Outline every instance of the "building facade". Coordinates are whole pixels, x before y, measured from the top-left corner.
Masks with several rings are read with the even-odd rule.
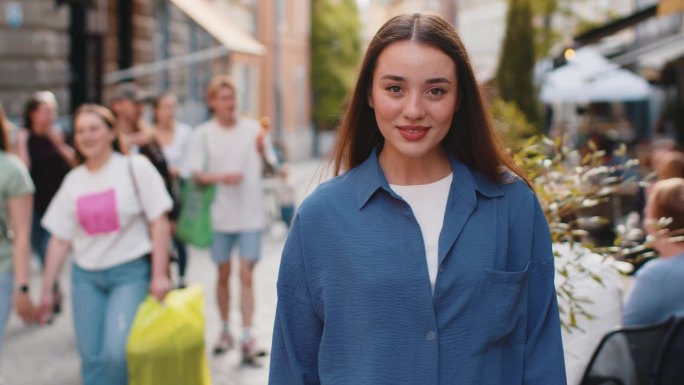
[[[56,6],[54,2],[42,0],[30,0],[16,1],[0,0],[0,100],[9,116],[17,121],[22,112],[23,106],[33,91],[44,89],[49,89],[55,93],[62,112],[70,104],[69,89],[71,73],[69,62],[69,40],[70,18],[68,9]]]
[[[10,117],[19,124],[23,106],[33,92],[45,89],[55,92],[66,126],[69,113],[84,102],[107,103],[115,83],[133,79],[152,95],[170,90],[177,94],[179,99],[179,119],[195,125],[208,117],[205,92],[208,81],[216,73],[230,74],[236,84],[239,113],[252,117],[269,116],[274,123],[275,134],[281,139],[297,144],[310,136],[309,58],[310,0],[152,0],[0,0],[0,46],[0,98]],[[311,153],[299,150],[290,152],[302,156]]]

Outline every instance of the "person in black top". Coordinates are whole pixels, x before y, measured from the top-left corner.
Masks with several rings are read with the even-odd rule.
[[[64,177],[75,163],[75,153],[72,147],[66,143],[64,134],[59,127],[55,125],[57,114],[57,104],[54,94],[48,91],[40,91],[33,94],[25,106],[23,118],[24,128],[19,131],[17,143],[19,156],[29,169],[35,185],[34,205],[31,235],[31,245],[43,266],[47,245],[50,234],[39,224],[50,202],[60,186]]]

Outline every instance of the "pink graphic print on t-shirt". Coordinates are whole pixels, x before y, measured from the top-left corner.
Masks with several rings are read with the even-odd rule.
[[[77,214],[79,222],[84,230],[89,235],[95,235],[109,233],[118,231],[120,227],[117,209],[116,197],[114,189],[110,189],[103,192],[86,195],[82,196],[77,199]]]

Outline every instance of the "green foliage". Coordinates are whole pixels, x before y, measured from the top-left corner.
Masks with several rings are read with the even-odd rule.
[[[506,146],[514,153],[522,150],[524,144],[527,139],[533,136],[537,133],[536,128],[532,124],[528,122],[526,117],[520,110],[515,103],[509,102],[499,99],[495,99],[492,104],[492,114],[497,128],[503,139]]]
[[[636,181],[620,177],[628,170],[638,166],[638,160],[626,159],[623,163],[615,165],[605,165],[605,152],[599,151],[593,143],[589,143],[589,152],[585,155],[568,145],[569,140],[562,138],[552,140],[543,136],[532,136],[519,145],[519,150],[514,153],[514,160],[526,170],[535,187],[535,191],[546,216],[554,244],[568,244],[571,251],[570,255],[557,259],[556,268],[558,275],[556,282],[562,326],[568,330],[577,330],[578,316],[590,320],[594,317],[584,309],[590,299],[576,296],[574,283],[581,279],[589,278],[602,284],[601,273],[592,268],[585,267],[583,256],[589,253],[596,253],[605,257],[614,257],[618,259],[627,254],[647,251],[643,244],[630,248],[619,235],[613,247],[598,247],[589,242],[587,236],[589,231],[596,226],[611,224],[608,218],[590,214],[592,209],[609,201],[615,194],[635,186]],[[627,155],[623,146],[615,155],[622,156]],[[623,229],[618,231],[618,235],[628,232]]]
[[[357,66],[359,61],[361,48],[360,33],[361,25],[355,0],[312,0],[311,62],[313,109],[313,119],[317,127],[322,130],[331,130],[335,128],[341,112],[344,100],[350,91],[353,84]]]
[[[536,93],[534,89],[532,80],[535,61],[534,48],[534,33],[532,25],[532,11],[529,0],[511,0],[508,9],[506,30],[496,80],[498,95],[503,100],[515,103],[530,122],[537,123],[537,112]]]

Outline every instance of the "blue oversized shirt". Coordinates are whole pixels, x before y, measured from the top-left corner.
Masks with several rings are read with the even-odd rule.
[[[421,230],[408,204],[391,190],[374,152],[363,164],[322,185],[301,204],[283,252],[278,281],[278,301],[274,332],[269,384],[274,385],[287,384],[365,385],[378,384],[452,385],[517,384],[565,385],[565,377],[559,318],[554,287],[554,267],[549,230],[543,213],[532,191],[519,179],[507,184],[498,184],[452,159],[453,180],[450,190],[439,245],[439,269],[433,296],[431,291]]]

